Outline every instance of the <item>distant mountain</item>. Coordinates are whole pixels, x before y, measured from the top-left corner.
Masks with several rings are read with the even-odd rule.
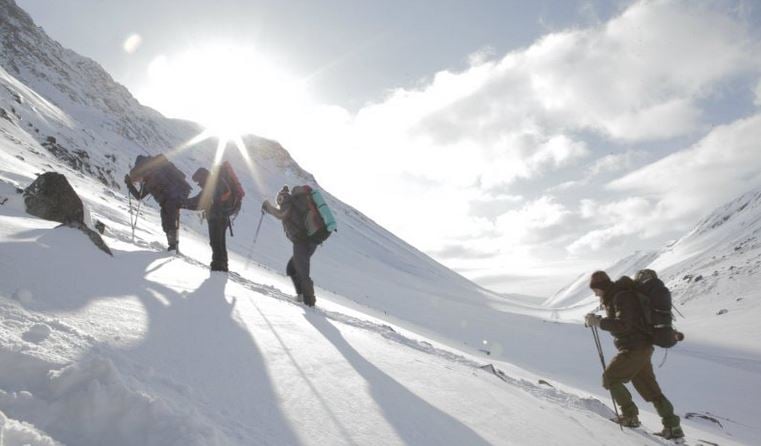
[[[649,252],[638,252],[605,269],[613,278],[623,275],[634,275],[639,269],[648,268],[655,270],[671,290],[675,308],[686,315],[686,319],[677,318],[679,324],[710,326],[714,331],[714,338],[736,336],[739,342],[748,343],[747,332],[761,314],[761,187],[750,191],[719,207],[700,221],[686,235],[657,251]],[[547,300],[544,305],[559,310],[565,308],[579,309],[574,314],[578,315],[591,310],[599,304],[588,287],[589,271]]]

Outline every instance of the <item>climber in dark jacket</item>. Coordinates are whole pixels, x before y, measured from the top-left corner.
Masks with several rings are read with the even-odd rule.
[[[318,245],[309,239],[305,223],[305,210],[300,209],[286,185],[277,195],[278,208],[274,206],[266,199],[262,206],[262,210],[281,220],[287,237],[293,243],[293,254],[287,264],[286,271],[293,283],[298,300],[311,307],[315,306],[316,300],[313,281],[310,276],[310,260]]]
[[[645,401],[652,402],[662,419],[663,429],[658,435],[668,439],[682,438],[684,434],[680,425],[680,418],[675,414],[672,404],[663,393],[654,374],[651,359],[654,350],[650,336],[644,322],[643,312],[636,293],[634,280],[624,276],[614,283],[604,271],[597,271],[591,275],[590,287],[600,299],[606,315],[602,317],[591,313],[585,317],[586,326],[595,327],[610,332],[614,339],[614,344],[619,352],[606,367],[603,376],[603,387],[609,390],[622,412],[617,421],[622,425],[628,427],[639,427],[638,409],[624,383],[630,382]]]
[[[212,271],[228,272],[228,255],[226,247],[226,231],[230,221],[229,216],[226,212],[225,201],[232,193],[231,185],[227,183],[220,174],[212,176],[206,168],[200,168],[193,174],[192,178],[202,190],[195,196],[184,201],[181,207],[192,210],[203,210],[206,215],[209,233],[209,242],[212,249],[212,259],[210,267]]]
[[[190,187],[184,179],[184,174],[171,163],[162,154],[154,157],[139,155],[132,170],[125,176],[124,180],[129,191],[136,199],[141,200],[150,194],[160,206],[162,228],[166,235],[169,250],[178,250],[178,238],[180,207],[181,202],[189,195]],[[141,183],[140,192],[134,187],[134,182]]]

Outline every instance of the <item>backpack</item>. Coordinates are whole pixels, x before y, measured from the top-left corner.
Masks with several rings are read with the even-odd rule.
[[[239,180],[232,167],[228,161],[224,161],[219,168],[219,180],[225,183],[229,190],[222,195],[221,200],[221,209],[225,216],[232,217],[236,216],[240,211],[245,192]]]
[[[654,345],[664,348],[671,348],[684,338],[683,334],[674,329],[672,325],[673,317],[671,310],[672,308],[672,301],[670,292],[660,279],[652,278],[643,283],[637,283],[636,292],[643,315],[643,320]]]
[[[324,198],[319,190],[313,189],[309,186],[305,185],[303,186],[297,186],[292,189],[291,194],[294,200],[294,204],[302,213],[306,234],[310,241],[320,244],[324,242],[333,232],[337,231],[337,226],[336,221]]]
[[[164,192],[173,192],[176,197],[187,198],[191,192],[192,188],[189,183],[185,180],[185,174],[181,171],[162,154],[154,156],[145,156],[139,155],[133,168],[130,172],[130,176],[136,179],[143,178],[150,175],[160,175],[164,180],[162,183],[166,184],[167,189],[171,189]]]

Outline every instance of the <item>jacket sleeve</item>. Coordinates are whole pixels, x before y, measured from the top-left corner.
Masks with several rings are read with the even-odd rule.
[[[631,330],[634,324],[632,319],[636,316],[635,297],[632,292],[620,292],[614,298],[614,313],[613,317],[605,317],[600,322],[600,329],[607,331],[623,332]]]
[[[266,211],[267,212],[280,220],[283,220],[287,218],[290,210],[290,203],[285,201],[279,209],[270,204],[269,201],[265,201],[264,205],[263,205]]]
[[[198,210],[202,193],[204,192],[202,191],[195,196],[184,200],[181,207],[190,210]]]
[[[144,186],[142,190],[142,191],[139,192],[134,186],[132,182],[128,182],[126,183],[128,190],[132,196],[139,200],[141,200],[148,195],[148,191]]]

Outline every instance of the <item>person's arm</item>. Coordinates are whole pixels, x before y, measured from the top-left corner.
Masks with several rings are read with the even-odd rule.
[[[131,178],[129,175],[125,175],[125,183],[131,195],[137,199],[141,200],[148,195],[148,191],[143,188],[140,192],[135,188]]]
[[[280,209],[275,207],[266,199],[262,206],[262,210],[272,215],[280,220],[284,220],[288,216],[288,212],[291,207],[284,204]]]
[[[190,198],[185,199],[181,204],[181,208],[192,210],[198,210],[202,194],[203,194],[203,190],[195,196]]]
[[[602,330],[609,331],[623,332],[631,330],[634,324],[632,319],[637,314],[635,306],[639,304],[636,300],[636,295],[632,292],[622,292],[616,295],[613,303],[615,312],[613,317],[605,317],[600,322],[600,327]]]

